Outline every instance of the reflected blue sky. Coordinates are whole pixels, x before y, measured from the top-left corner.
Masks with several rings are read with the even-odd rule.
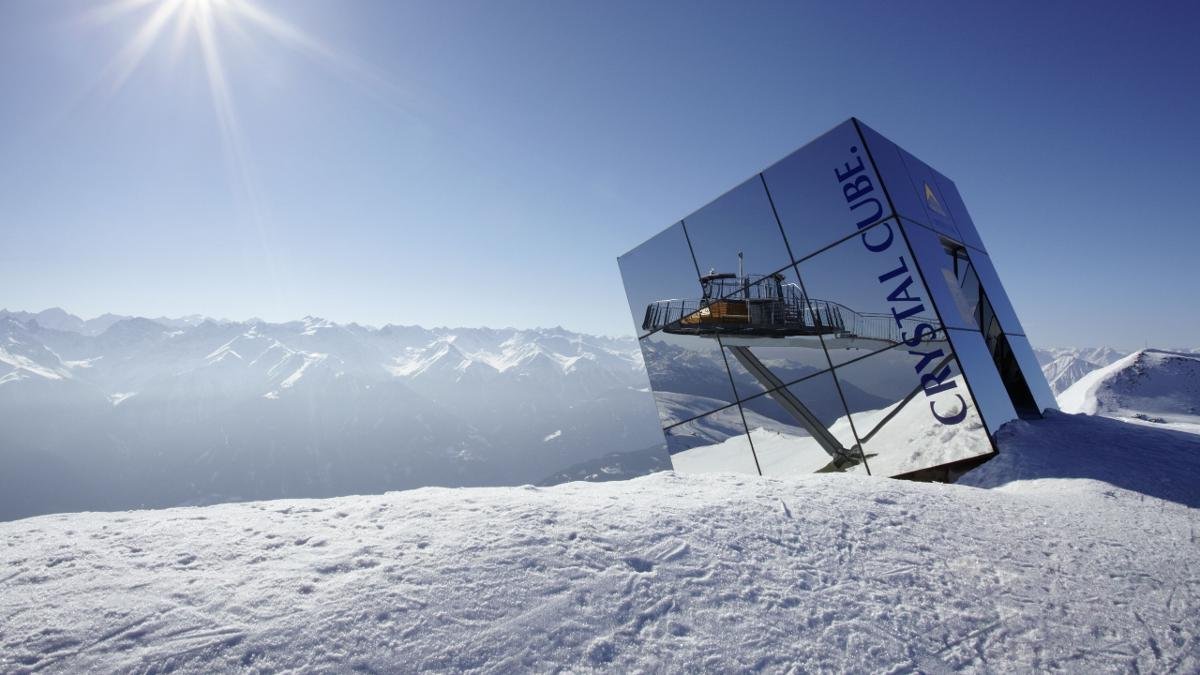
[[[1188,187],[1200,179],[1195,4],[991,5],[851,6],[810,4],[528,3],[257,2],[336,53],[338,58],[261,31],[218,31],[216,36],[242,141],[234,164],[196,40],[175,49],[167,35],[116,90],[103,83],[104,68],[127,44],[153,7],[102,23],[80,20],[95,2],[15,0],[0,4],[0,306],[34,310],[58,304],[75,313],[202,314],[282,320],[315,313],[340,321],[473,325],[561,325],[610,335],[634,333],[614,258],[854,114],[955,181],[1033,344],[1195,345],[1200,328],[1194,305],[1197,234]]]

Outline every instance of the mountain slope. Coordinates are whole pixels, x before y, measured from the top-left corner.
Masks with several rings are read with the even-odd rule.
[[[1064,391],[1084,376],[1100,367],[1096,364],[1073,354],[1065,354],[1042,366],[1042,370],[1052,390],[1056,395]]]
[[[788,481],[719,475],[685,477],[662,473],[629,481],[536,488],[424,489],[378,496],[236,504],[147,512],[45,516],[1,525],[0,670],[237,672],[294,670],[315,671],[693,671],[768,670],[905,672],[1070,670],[1195,672],[1200,666],[1200,588],[1195,577],[1197,509],[1093,480],[1051,478],[1086,451],[1092,464],[1117,461],[1126,449],[1103,444],[1119,424],[1153,455],[1165,432],[1100,418],[1056,414],[1046,421],[1025,423],[1001,450],[1038,455],[1043,474],[1028,471],[998,490],[841,475],[816,475]],[[1200,494],[1199,453],[1190,452],[1191,472],[1175,476],[1185,493]],[[1143,464],[1147,486],[1171,467]]]
[[[1200,355],[1148,349],[1137,352],[1086,375],[1059,396],[1060,407],[1064,412],[1096,414],[1114,417],[1131,417],[1153,422],[1200,425]]]

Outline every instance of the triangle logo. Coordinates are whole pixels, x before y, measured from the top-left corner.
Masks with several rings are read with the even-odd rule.
[[[938,214],[948,218],[948,214],[944,210],[928,183],[924,183],[924,193],[925,199],[929,208]]]

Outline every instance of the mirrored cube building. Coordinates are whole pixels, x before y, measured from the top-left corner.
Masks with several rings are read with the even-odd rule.
[[[1034,417],[1056,404],[1015,312],[953,182],[861,122],[850,119],[619,258],[621,274],[674,468],[681,472],[730,471],[775,476],[848,470],[887,476],[946,478],[993,455],[997,427],[1017,417]]]

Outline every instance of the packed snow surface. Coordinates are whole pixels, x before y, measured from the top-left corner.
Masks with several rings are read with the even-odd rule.
[[[857,475],[814,475],[788,481],[729,475],[682,476],[667,472],[622,482],[515,488],[423,489],[377,496],[244,503],[153,511],[51,515],[0,524],[0,671],[121,672],[288,670],[393,672],[422,670],[500,672],[532,670],[685,671],[770,670],[908,672],[1030,670],[1196,672],[1200,667],[1200,511],[1188,505],[1200,492],[1200,436],[1099,418],[1052,414],[1047,420],[1006,426],[1000,442],[1012,458],[980,482],[999,489],[905,482]],[[1141,478],[1120,485],[1102,480],[1110,463],[1113,475],[1134,469]]]

